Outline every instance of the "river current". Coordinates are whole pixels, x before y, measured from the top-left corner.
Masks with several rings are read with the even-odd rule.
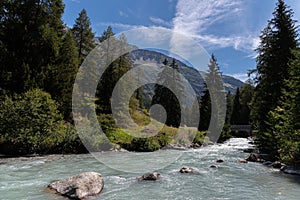
[[[281,172],[258,163],[240,163],[236,161],[245,158],[248,154],[244,153],[242,150],[250,146],[247,139],[237,138],[233,138],[223,144],[212,145],[197,149],[190,149],[183,151],[181,157],[169,165],[159,170],[161,177],[158,181],[154,182],[139,181],[135,178],[143,174],[128,172],[123,172],[106,166],[89,154],[81,155],[52,155],[43,157],[27,158],[10,158],[0,159],[0,200],[50,200],[54,199],[61,200],[66,199],[55,194],[49,193],[45,188],[50,182],[75,175],[81,172],[92,171],[101,173],[104,179],[105,186],[101,194],[93,199],[109,200],[113,199],[140,200],[154,199],[161,200],[165,199],[180,200],[198,200],[203,199],[220,200],[231,199],[235,200],[246,199],[253,199],[257,200],[264,199],[300,200],[300,176],[288,175]],[[184,166],[196,168],[199,172],[195,174],[181,174],[177,171]],[[124,165],[134,164],[134,159],[128,163],[128,160],[122,162],[122,156],[118,162]],[[216,159],[223,159],[224,163],[216,163]],[[210,168],[209,165],[215,165],[219,168]],[[158,155],[155,159],[164,159]]]

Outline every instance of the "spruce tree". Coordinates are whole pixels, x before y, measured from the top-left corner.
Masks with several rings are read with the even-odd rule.
[[[164,59],[163,64],[163,69],[158,76],[157,84],[155,85],[154,94],[152,101],[152,105],[157,104],[162,105],[165,109],[167,114],[166,125],[174,127],[179,127],[181,120],[181,113],[180,100],[177,98],[181,98],[183,94],[183,87],[181,78],[179,75],[179,69],[176,63],[175,58],[170,65]],[[176,95],[173,91],[177,91]]]
[[[240,92],[240,99],[239,97],[240,105],[240,121],[239,119],[240,124],[245,125],[249,125],[250,123],[250,109],[249,105],[253,96],[254,91],[254,87],[250,84],[247,82],[241,87]]]
[[[210,123],[211,115],[211,103],[210,94],[208,89],[206,85],[206,83],[204,86],[205,90],[201,98],[200,107],[200,120],[198,128],[199,131],[207,131]]]
[[[293,11],[285,4],[283,0],[278,0],[277,6],[273,14],[273,18],[269,21],[267,26],[262,33],[260,37],[261,41],[260,45],[257,50],[258,51],[257,64],[257,72],[255,93],[251,105],[251,113],[253,124],[258,131],[257,137],[259,142],[260,149],[266,153],[271,153],[276,157],[278,152],[269,152],[273,149],[269,150],[265,145],[268,140],[272,140],[272,133],[267,133],[270,129],[268,120],[270,111],[274,110],[279,104],[280,99],[282,95],[282,89],[284,80],[288,79],[288,74],[289,68],[288,63],[293,57],[291,50],[297,48],[297,34],[295,22],[292,18],[293,16]]]
[[[212,124],[210,131],[210,140],[214,142],[217,142],[218,138],[218,133],[220,133],[225,122],[226,112],[226,96],[224,90],[225,92],[223,85],[222,75],[219,69],[216,59],[214,55],[212,55],[208,67],[208,72],[206,77],[205,80],[209,89],[209,91],[211,99],[211,120],[210,124]]]
[[[233,105],[232,116],[231,114],[230,124],[234,125],[238,125],[241,124],[240,121],[241,114],[240,111],[241,113],[240,97],[240,90],[241,89],[237,88],[236,93],[234,97]]]
[[[78,56],[80,63],[81,64],[90,51],[95,47],[94,37],[94,33],[92,32],[91,23],[89,18],[85,9],[83,9],[79,14],[78,18],[75,21],[75,23],[72,29],[73,35],[76,42],[77,47],[78,51]]]

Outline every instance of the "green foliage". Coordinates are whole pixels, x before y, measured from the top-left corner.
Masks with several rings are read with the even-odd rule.
[[[256,76],[257,85],[252,103],[252,116],[255,123],[258,126],[259,130],[263,132],[267,127],[265,123],[269,111],[275,109],[282,94],[282,86],[285,79],[288,79],[288,72],[289,70],[288,63],[292,56],[291,50],[297,47],[297,35],[295,23],[292,19],[293,14],[292,10],[288,8],[282,0],[279,0],[276,8],[273,14],[273,19],[270,20],[267,27],[265,28],[260,37],[261,41],[258,51],[257,64],[257,78]]]
[[[193,143],[201,145],[207,142],[208,138],[206,136],[206,132],[204,131],[198,131],[195,136],[193,142]]]
[[[0,129],[1,141],[4,145],[11,146],[15,149],[10,152],[6,152],[5,148],[1,149],[4,153],[15,154],[42,153],[51,153],[64,151],[67,152],[74,152],[74,150],[68,150],[67,147],[76,148],[71,145],[75,143],[79,144],[76,133],[72,128],[71,125],[64,122],[63,117],[58,110],[58,103],[51,99],[51,95],[38,89],[27,91],[24,95],[15,95],[13,98],[9,97],[5,97],[4,101],[1,102],[0,107]]]
[[[263,31],[260,37],[261,41],[260,45],[257,50],[258,51],[256,77],[256,86],[253,98],[250,105],[251,107],[251,117],[253,122],[253,126],[258,129],[257,139],[264,153],[268,153],[274,156],[274,158],[278,157],[278,149],[280,145],[277,144],[281,134],[281,130],[274,128],[281,120],[277,118],[283,114],[278,115],[276,110],[278,106],[281,106],[281,100],[287,94],[284,94],[284,84],[285,80],[290,80],[289,73],[291,65],[288,65],[289,61],[294,58],[291,50],[297,48],[297,39],[298,35],[293,17],[293,12],[282,0],[278,0],[277,6],[273,14],[273,18],[269,21],[267,26]]]
[[[292,131],[288,134],[284,136],[281,140],[281,147],[279,151],[280,158],[285,164],[290,165],[296,166],[300,166],[300,158],[299,160],[300,154],[300,130],[298,129],[299,130],[294,130]]]

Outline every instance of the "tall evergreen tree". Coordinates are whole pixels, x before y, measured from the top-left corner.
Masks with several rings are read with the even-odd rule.
[[[230,124],[234,125],[238,125],[241,124],[240,121],[241,114],[240,111],[241,113],[240,97],[240,90],[241,89],[237,88],[233,103],[233,108],[231,117],[230,122]]]
[[[102,36],[99,37],[99,42],[102,42],[106,40],[107,39],[112,38],[115,34],[113,31],[111,26],[108,26],[106,30],[104,32],[103,30]]]
[[[198,128],[199,131],[204,131],[208,130],[209,124],[210,124],[211,114],[211,103],[210,94],[208,89],[205,83],[205,88],[206,88],[201,98],[200,109],[200,120]]]
[[[78,61],[76,45],[70,30],[67,30],[65,34],[62,39],[62,43],[59,50],[60,55],[57,59],[57,64],[51,67],[51,69],[47,74],[47,79],[46,79],[49,84],[45,85],[45,90],[49,92],[53,97],[54,99],[58,101],[61,105],[60,109],[64,115],[66,119],[70,119],[70,116],[72,108],[72,96],[74,80],[78,70]]]
[[[219,69],[216,59],[214,55],[212,55],[208,67],[208,73],[205,79],[209,90],[211,101],[211,120],[210,124],[212,124],[210,131],[211,131],[211,136],[210,140],[217,143],[218,137],[217,133],[220,133],[224,124],[225,120],[226,112],[226,97],[224,88],[223,84],[222,75]]]
[[[102,113],[111,114],[111,99],[113,90],[116,84],[121,77],[132,68],[133,64],[129,54],[126,54],[121,56],[115,60],[111,63],[107,63],[109,64],[109,66],[105,71],[102,76],[97,88],[97,95],[96,93],[98,100],[96,101],[97,107],[97,113]],[[119,45],[118,48],[124,48],[128,45],[127,42],[125,35],[119,35],[121,36],[117,39],[109,26],[107,32],[105,31],[101,37],[99,38],[106,38],[102,41],[110,39],[107,42],[108,46],[111,42],[113,43],[114,41]],[[113,53],[112,52],[108,52],[108,56],[109,56]],[[112,59],[108,58],[108,62]],[[110,32],[109,35],[105,33]]]
[[[181,78],[179,75],[179,69],[177,64],[176,63],[175,59],[173,59],[171,64],[170,65],[164,59],[163,63],[163,70],[158,76],[157,84],[155,86],[154,95],[152,101],[152,105],[157,104],[158,104],[162,105],[165,109],[167,114],[166,125],[175,127],[179,127],[180,126],[181,118],[181,113],[180,100],[177,98],[181,98],[179,94],[183,94],[183,87]],[[173,93],[173,91],[177,91],[177,94]],[[168,86],[169,88],[165,87]]]
[[[80,63],[81,64],[90,51],[95,47],[94,37],[94,33],[92,32],[91,23],[89,18],[85,9],[83,9],[79,14],[78,18],[77,18],[73,27],[72,30],[74,38],[75,39],[78,50],[78,56]]]
[[[254,91],[254,87],[250,84],[246,82],[241,88],[240,91],[240,118],[239,123],[243,125],[249,125],[250,123],[250,109],[249,105],[253,96]]]
[[[260,147],[263,152],[270,153],[264,144],[269,138],[271,141],[272,134],[266,133],[270,128],[268,125],[269,112],[273,110],[278,106],[280,98],[282,95],[282,88],[284,80],[288,79],[288,74],[289,68],[288,63],[293,57],[291,50],[297,48],[297,34],[295,22],[292,18],[293,16],[293,11],[285,4],[283,0],[278,0],[277,6],[273,14],[273,18],[268,22],[268,26],[265,28],[260,37],[261,41],[260,45],[257,50],[258,51],[257,64],[257,78],[256,76],[257,85],[255,89],[255,93],[251,105],[251,114],[254,126],[258,129],[259,133],[257,135]],[[277,153],[272,152],[274,156]]]

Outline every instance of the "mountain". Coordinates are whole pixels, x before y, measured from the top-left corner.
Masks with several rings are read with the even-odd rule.
[[[204,90],[204,81],[202,75],[205,76],[206,72],[197,71],[195,68],[188,66],[183,62],[175,58],[174,58],[179,68],[179,72],[184,76],[191,85],[198,97],[201,97],[202,93]],[[165,55],[161,53],[154,51],[138,49],[139,50],[131,51],[130,56],[133,61],[137,61],[141,60],[145,61],[149,61],[152,63],[157,63],[158,65],[162,65],[162,62],[166,59],[168,60],[168,64],[172,62],[173,58]],[[233,77],[225,75],[222,75],[223,80],[225,89],[228,93],[229,90],[231,94],[235,94],[237,88],[242,86],[244,83],[241,81]],[[146,88],[147,96],[152,95],[154,86],[148,85]],[[142,75],[147,76],[147,73]]]

